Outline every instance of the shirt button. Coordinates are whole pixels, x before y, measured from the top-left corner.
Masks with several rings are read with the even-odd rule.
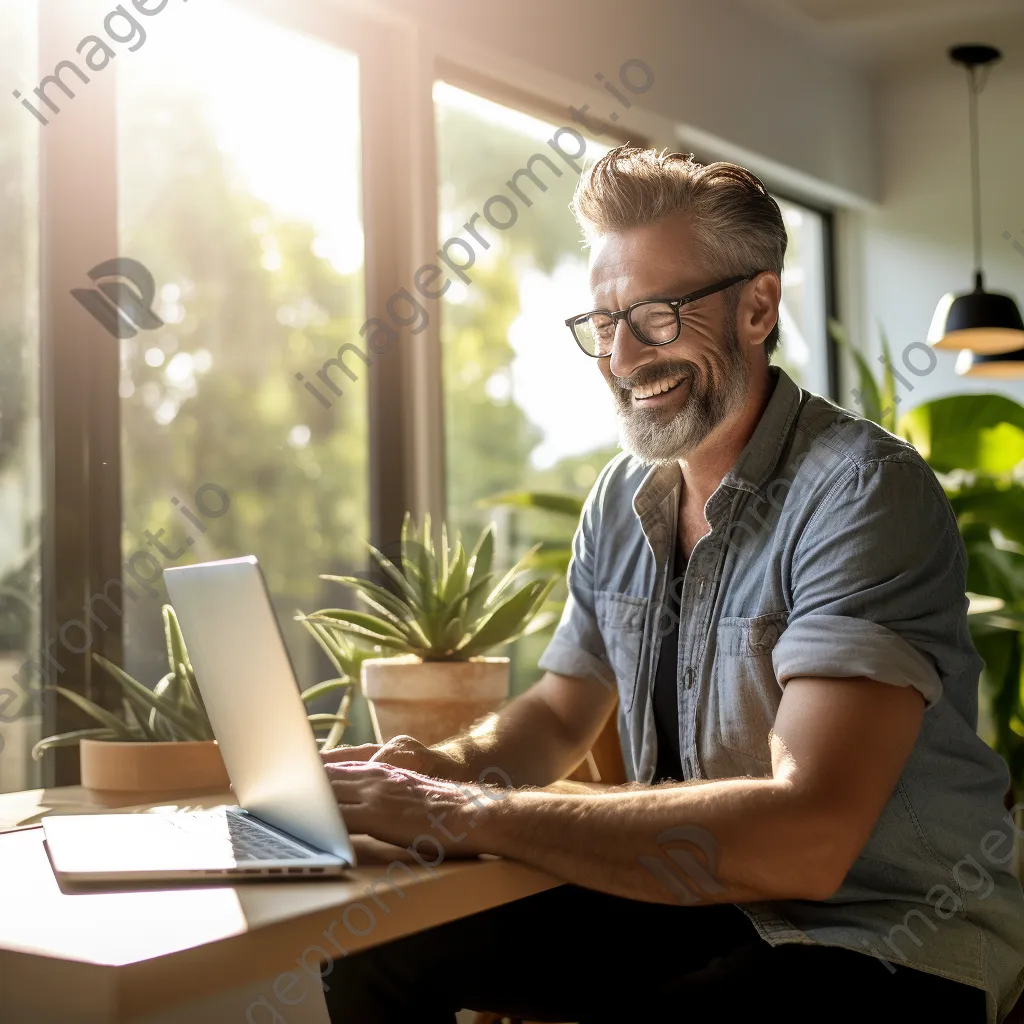
[[[684,673],[684,689],[688,690],[693,686],[694,674],[692,667],[687,667]]]
[[[698,581],[698,598],[702,598],[704,594],[705,585],[706,577],[701,576]]]

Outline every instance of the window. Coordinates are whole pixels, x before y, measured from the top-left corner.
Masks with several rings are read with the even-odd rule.
[[[15,102],[0,104],[0,188],[4,197],[0,207],[0,347],[0,792],[40,786],[39,766],[28,757],[32,746],[40,737],[41,715],[23,695],[19,669],[38,657],[40,625],[40,508],[39,329],[38,157],[40,124]],[[0,10],[0,46],[8,57],[9,77],[25,90],[25,84],[38,79],[36,72],[37,37],[35,4],[5,4]]]
[[[788,235],[787,254],[782,278],[783,288],[780,312],[780,344],[772,361],[782,366],[801,387],[818,394],[833,397],[830,364],[830,344],[827,331],[827,219],[822,214],[788,200],[776,197],[782,212]]]
[[[328,664],[293,614],[338,602],[337,586],[319,580],[319,573],[353,573],[363,569],[368,523],[366,388],[348,384],[336,369],[318,380],[316,373],[363,321],[363,241],[360,204],[359,61],[354,54],[211,0],[204,7],[202,32],[184,8],[162,22],[147,46],[145,60],[124,64],[118,84],[120,253],[142,262],[155,279],[157,325],[121,341],[122,452],[125,583],[143,593],[140,601],[125,603],[125,661],[128,671],[150,685],[166,672],[159,607],[167,600],[160,572],[169,565],[255,553],[261,563],[300,681],[304,686],[329,676]]]
[[[576,524],[550,514],[489,506],[485,500],[507,490],[569,491],[584,496],[616,449],[617,429],[613,406],[596,363],[581,356],[563,323],[566,315],[590,306],[587,260],[578,226],[568,208],[579,175],[547,144],[559,127],[439,81],[434,87],[439,163],[439,238],[461,237],[474,246],[475,262],[463,281],[453,280],[443,298],[441,330],[446,424],[448,522],[472,538],[492,518],[498,522],[499,558],[508,566],[534,541],[566,544]],[[531,636],[513,650],[513,688],[533,682],[544,639]],[[597,160],[609,148],[587,139],[583,158]],[[567,134],[560,145],[569,154],[580,148]]]
[[[169,565],[254,553],[260,558],[301,684],[327,677],[330,667],[292,615],[298,610],[352,601],[318,576],[364,572],[366,538],[389,550],[405,509],[447,506],[448,522],[468,536],[494,517],[499,524],[497,561],[508,565],[536,540],[564,550],[575,519],[488,502],[500,491],[552,491],[584,496],[616,448],[618,427],[598,366],[579,355],[562,320],[590,303],[586,252],[568,205],[581,165],[604,154],[615,132],[583,141],[553,112],[550,122],[421,74],[430,54],[416,25],[348,13],[344,19],[311,2],[270,9],[259,0],[206,0],[202,6],[171,3],[142,25],[146,36],[119,40],[111,73],[97,67],[72,96],[50,76],[48,110],[64,128],[47,128],[14,98],[0,110],[1,231],[7,265],[0,291],[0,789],[76,781],[77,753],[69,748],[41,765],[27,756],[37,737],[89,724],[68,700],[37,707],[6,685],[29,663],[29,686],[56,682],[117,709],[120,691],[91,658],[104,653],[151,686],[166,672],[161,631],[162,570]],[[828,391],[824,321],[828,218],[790,202],[782,204],[792,236],[784,299],[782,360],[804,386]],[[36,23],[35,4],[26,0],[0,10],[13,87],[28,96],[104,22],[88,4]],[[459,237],[473,264],[460,275],[452,252],[452,283],[441,299],[441,336],[407,325],[391,300],[433,256],[435,186],[442,248]],[[92,274],[113,257],[127,259],[152,297],[149,311],[120,309]],[[391,355],[367,354],[366,325],[386,309],[402,340]],[[524,640],[513,653],[513,688],[532,682],[544,636]],[[433,87],[438,162],[421,112],[424,88]],[[356,704],[349,740],[368,739],[370,723]],[[108,601],[106,588],[121,577],[139,599]],[[464,80],[440,58],[438,75]],[[60,665],[44,665],[54,644]]]

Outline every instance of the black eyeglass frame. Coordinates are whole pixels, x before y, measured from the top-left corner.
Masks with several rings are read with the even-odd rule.
[[[578,347],[589,357],[599,359],[610,357],[611,352],[601,355],[588,351],[577,335],[575,327],[576,323],[599,313],[611,317],[613,328],[622,318],[626,320],[635,337],[643,344],[653,347],[660,347],[677,341],[681,332],[680,307],[724,290],[739,283],[751,280],[764,271],[756,271],[748,274],[735,276],[710,285],[676,299],[651,298],[640,300],[619,311],[612,311],[597,309],[568,318],[564,322],[569,329]],[[646,339],[632,321],[632,312],[636,307],[654,303],[668,304],[676,313],[677,329],[673,338],[666,341],[654,342]]]

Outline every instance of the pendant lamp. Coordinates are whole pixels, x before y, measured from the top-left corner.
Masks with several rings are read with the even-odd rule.
[[[1012,296],[985,291],[983,281],[977,111],[977,98],[983,87],[991,65],[1002,57],[1000,51],[988,45],[972,44],[953,47],[949,52],[950,60],[965,67],[968,76],[975,286],[972,292],[945,295],[937,305],[928,336],[929,343],[939,350],[961,350],[956,367],[958,374],[972,376],[1024,377],[1024,322]]]

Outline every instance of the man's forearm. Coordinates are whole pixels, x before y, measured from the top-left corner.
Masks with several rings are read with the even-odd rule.
[[[773,779],[736,779],[689,785],[625,788],[598,795],[567,794],[535,791],[512,791],[480,808],[474,829],[475,845],[483,850],[527,862],[572,883],[629,898],[658,902],[702,903],[743,902],[782,898],[821,899],[832,892],[844,872],[832,842],[833,829],[819,809],[810,807],[783,782]]]
[[[562,778],[580,763],[589,749],[593,738],[588,732],[572,734],[543,696],[539,685],[515,699],[500,711],[489,716],[465,734],[435,745],[436,749],[452,757],[462,766],[455,781],[478,782],[488,770],[495,769],[494,773],[483,781],[500,786],[503,772],[515,786],[543,786]]]

